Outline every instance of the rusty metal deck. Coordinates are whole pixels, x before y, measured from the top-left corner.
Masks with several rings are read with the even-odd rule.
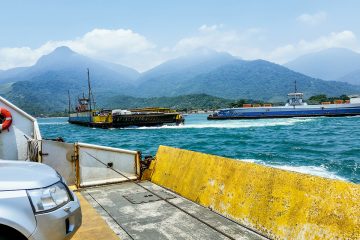
[[[123,183],[83,189],[81,193],[100,214],[105,220],[114,232],[122,239],[217,239],[264,239],[263,237],[220,215],[210,210],[185,199],[154,184],[146,181],[141,183],[141,187],[133,182],[127,182]],[[150,192],[142,188],[142,186],[150,190]]]

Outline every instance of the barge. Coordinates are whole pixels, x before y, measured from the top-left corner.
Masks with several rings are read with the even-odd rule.
[[[69,98],[69,117],[68,122],[71,123],[90,127],[107,128],[120,128],[136,126],[138,127],[147,126],[176,125],[184,124],[184,119],[181,114],[168,108],[145,108],[126,110],[121,109],[109,110],[94,110],[95,104],[91,90],[89,71],[88,69],[88,88],[89,90],[87,98],[83,93],[83,98],[78,98],[78,104],[74,112],[70,114],[70,95]]]
[[[184,123],[184,119],[181,114],[177,112],[170,109],[159,108],[155,108],[124,110],[119,109],[111,110],[94,110],[90,111],[86,107],[84,111],[77,111],[74,113],[70,113],[68,123],[76,124],[90,127],[105,128],[122,128],[135,126],[140,127],[144,126],[148,127],[150,126],[173,125],[179,125]],[[84,99],[79,99],[80,102],[84,102]]]
[[[309,105],[303,101],[303,93],[295,92],[288,94],[288,102],[283,106],[273,106],[270,104],[265,104],[262,106],[258,104],[254,105],[249,104],[245,104],[240,108],[231,108],[221,109],[208,116],[207,120],[220,120],[243,119],[251,119],[274,118],[282,118],[305,117],[314,117],[323,116],[330,117],[351,116],[360,115],[360,96],[354,95],[348,101],[336,100],[334,103],[326,102],[316,105]]]

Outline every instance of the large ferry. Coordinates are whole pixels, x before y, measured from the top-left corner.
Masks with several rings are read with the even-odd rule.
[[[94,110],[95,103],[91,89],[89,71],[88,69],[88,88],[89,90],[87,98],[84,94],[82,98],[78,98],[78,104],[74,112],[70,113],[70,95],[69,98],[69,123],[92,127],[107,128],[120,128],[132,126],[157,126],[166,124],[177,125],[184,123],[184,119],[181,114],[168,108],[146,108],[126,110],[119,109],[113,110]]]
[[[356,95],[350,96],[350,100],[345,101],[341,100],[337,100],[333,103],[329,102],[324,102],[317,105],[308,105],[303,99],[303,93],[297,92],[289,93],[286,105],[282,106],[273,106],[270,104],[265,104],[262,106],[258,104],[250,105],[252,104],[245,104],[240,108],[232,108],[220,109],[213,114],[208,116],[208,120],[216,120],[239,119],[249,119],[272,118],[281,118],[304,117],[326,116],[331,117],[360,115],[360,96]]]

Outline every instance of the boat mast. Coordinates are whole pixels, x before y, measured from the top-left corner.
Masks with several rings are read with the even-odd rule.
[[[89,106],[90,114],[92,111],[91,96],[91,89],[90,80],[89,69],[87,68],[88,84],[88,92]]]
[[[96,104],[93,92],[91,91],[92,105],[93,109],[96,109]]]
[[[70,94],[70,90],[68,90],[68,114],[72,113],[71,112],[71,103]]]
[[[297,81],[296,80],[294,81],[295,87],[295,93],[297,93]]]

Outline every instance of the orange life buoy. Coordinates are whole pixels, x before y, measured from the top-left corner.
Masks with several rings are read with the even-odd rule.
[[[12,122],[12,116],[10,112],[6,109],[4,108],[0,108],[0,117],[1,117],[0,119],[2,119],[2,123],[0,123],[0,131],[5,130],[9,128]]]

